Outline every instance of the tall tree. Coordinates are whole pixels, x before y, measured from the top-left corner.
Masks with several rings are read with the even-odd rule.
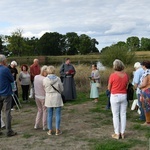
[[[142,37],[141,40],[141,50],[143,50],[150,51],[150,39],[148,38],[146,38]]]
[[[24,40],[22,36],[22,33],[23,31],[19,29],[18,29],[14,32],[12,32],[11,36],[9,36],[7,37],[8,41],[8,43],[7,47],[9,50],[10,51],[14,54],[13,55],[21,56],[22,54],[23,49],[24,45]]]
[[[128,45],[129,50],[133,51],[137,51],[139,49],[140,41],[138,37],[132,36],[134,37],[131,37],[127,38],[126,44]]]

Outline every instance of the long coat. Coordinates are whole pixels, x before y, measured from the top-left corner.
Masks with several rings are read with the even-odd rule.
[[[61,96],[61,94],[59,94],[63,92],[63,86],[61,81],[60,78],[53,74],[51,74],[49,75],[45,78],[43,80],[43,85],[46,93],[45,100],[45,106],[48,107],[59,107],[63,106],[63,102]],[[53,85],[60,93],[59,93],[50,85]]]

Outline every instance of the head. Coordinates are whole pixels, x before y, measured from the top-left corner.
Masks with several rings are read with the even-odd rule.
[[[0,55],[0,65],[6,65],[7,64],[7,60],[5,56],[6,55],[0,54]]]
[[[146,60],[146,61],[141,62],[141,65],[143,69],[150,69],[150,61]]]
[[[124,66],[125,67],[123,62],[121,60],[117,59],[113,62],[113,69],[116,71],[120,71],[124,70]]]
[[[12,69],[13,68],[17,67],[17,62],[16,61],[12,61],[11,64]]]
[[[97,70],[97,65],[96,64],[92,64],[92,70]]]
[[[48,66],[47,69],[47,74],[55,74],[55,67],[53,66]]]
[[[136,62],[134,65],[135,70],[137,70],[137,69],[141,68],[141,63],[140,62]]]
[[[42,66],[40,74],[41,74],[41,75],[46,77],[47,75],[47,66],[45,65],[43,66]]]
[[[24,64],[24,65],[21,66],[21,71],[28,71],[28,66]]]
[[[33,62],[36,66],[37,65],[39,64],[39,60],[38,59],[34,59]]]
[[[70,64],[71,60],[70,62],[70,58],[66,58],[65,62],[66,64]]]

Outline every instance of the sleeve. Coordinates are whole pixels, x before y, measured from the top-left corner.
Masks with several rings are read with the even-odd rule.
[[[60,68],[60,76],[64,77],[65,75],[64,68],[64,64],[62,64]]]
[[[100,75],[98,69],[95,73],[94,78],[95,79],[100,79]]]

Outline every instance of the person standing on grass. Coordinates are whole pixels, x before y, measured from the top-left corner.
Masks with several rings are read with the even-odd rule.
[[[47,118],[47,108],[45,106],[45,92],[43,84],[43,80],[47,75],[47,67],[46,65],[41,68],[41,72],[40,75],[36,75],[34,78],[34,83],[35,95],[35,99],[38,111],[36,117],[35,122],[34,129],[38,129],[40,124],[40,121],[42,121],[43,130],[45,130],[48,128],[46,127],[47,123],[46,120],[47,122],[46,116]]]
[[[74,80],[74,76],[76,72],[74,67],[71,63],[70,58],[66,58],[65,64],[64,62],[60,68],[60,75],[63,81],[64,90],[63,93],[65,97],[66,100],[72,100],[76,99],[76,89]]]
[[[114,71],[109,77],[108,86],[108,90],[109,90],[111,94],[110,97],[111,107],[113,118],[113,122],[114,130],[115,134],[112,134],[112,138],[119,139],[121,135],[122,140],[123,138],[124,140],[124,136],[126,125],[126,118],[127,100],[127,87],[129,80],[128,76],[124,71],[124,65],[122,61],[118,59],[116,59],[113,63],[113,67]]]
[[[137,87],[141,90],[140,93],[141,91],[140,100],[141,100],[145,115],[146,121],[144,124],[141,125],[150,125],[150,61],[144,61],[141,63],[143,70],[144,68],[144,73],[141,78],[141,82],[139,86]]]
[[[14,95],[15,100],[15,101],[14,100],[14,99],[12,99],[12,103],[11,108],[13,111],[13,108],[16,104],[15,102],[16,101],[18,105],[19,101],[18,103],[18,93],[17,80],[18,71],[16,67],[17,67],[17,62],[16,61],[12,61],[10,65],[8,65],[8,67],[10,70],[14,78],[14,80],[15,84],[14,82],[16,88],[15,89],[17,90],[14,91],[15,97]]]
[[[91,88],[90,93],[90,98],[94,99],[94,102],[97,103],[98,101],[99,95],[99,91],[100,77],[99,70],[97,69],[97,65],[95,64],[92,65],[92,70],[90,78],[91,83],[90,81]]]
[[[21,66],[21,71],[19,75],[19,80],[21,85],[22,91],[22,98],[23,102],[28,102],[29,89],[30,85],[30,75],[28,71],[28,66],[24,64],[24,65]]]
[[[138,105],[141,113],[139,119],[139,120],[144,121],[145,121],[145,115],[144,110],[142,106],[142,102],[140,100],[140,90],[138,86],[139,86],[140,82],[140,80],[144,72],[143,68],[141,66],[140,62],[136,62],[134,65],[135,70],[132,84],[133,84],[136,91],[136,93],[138,101]]]
[[[4,111],[6,120],[6,136],[13,136],[17,134],[17,133],[12,130],[11,125],[11,110],[12,96],[13,92],[12,91],[11,83],[14,82],[14,79],[10,71],[6,65],[7,60],[5,56],[5,55],[0,54],[0,121],[1,119],[1,112],[3,107],[4,107]],[[0,130],[0,134],[2,134],[1,129]],[[1,120],[0,122],[0,128],[1,126]]]
[[[47,134],[50,135],[52,135],[52,127],[53,113],[55,109],[56,130],[55,135],[60,135],[62,133],[60,129],[61,115],[61,109],[63,105],[64,105],[61,96],[60,92],[61,94],[63,91],[63,86],[61,80],[58,76],[55,75],[55,70],[54,66],[48,66],[47,69],[47,73],[48,73],[47,77],[43,79],[43,83],[46,94],[45,99],[45,105],[47,108],[47,124],[49,132],[48,130]],[[57,89],[58,91],[54,90]],[[59,91],[60,93],[57,92]]]
[[[38,59],[34,59],[33,62],[34,63],[30,66],[30,70],[31,82],[31,86],[29,98],[34,98],[34,78],[35,76],[40,74],[40,69],[39,60]]]

